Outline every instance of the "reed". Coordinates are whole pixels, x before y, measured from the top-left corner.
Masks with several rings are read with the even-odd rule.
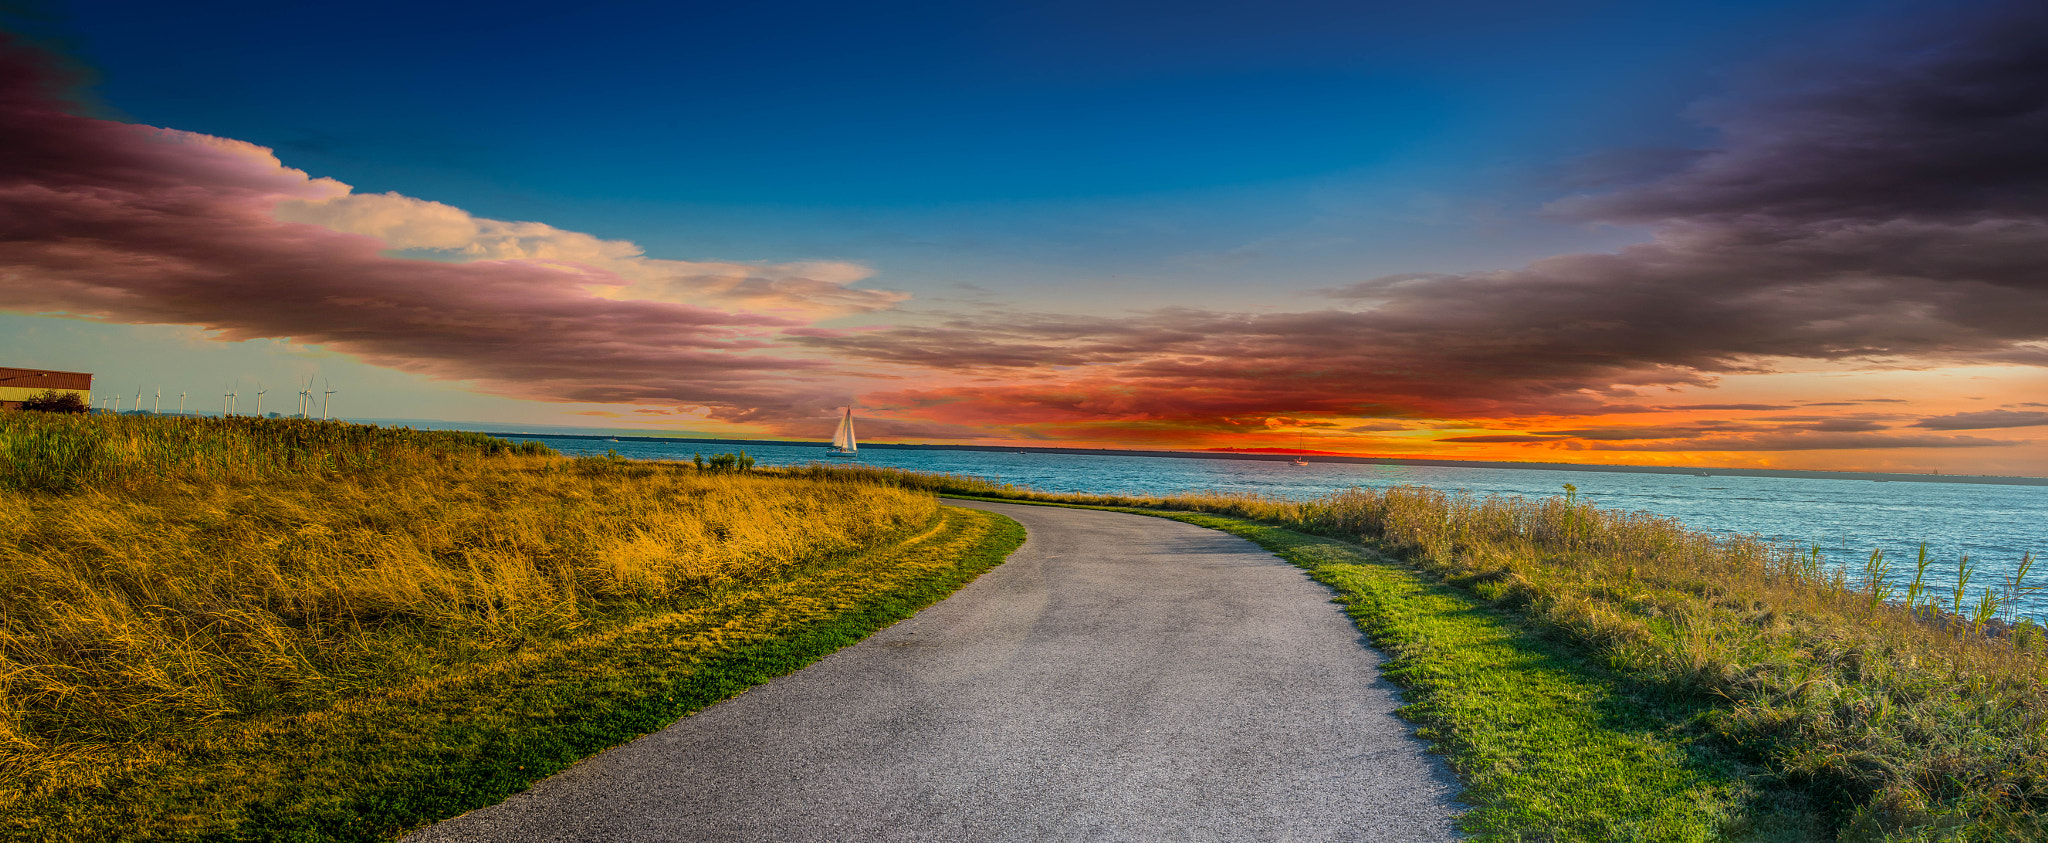
[[[2031,575],[2037,560],[2031,551],[2023,553],[2021,560],[2001,583],[2004,593],[2002,603],[2007,613],[2005,620],[2009,622],[2018,621],[2019,606],[2025,599],[2039,593],[2044,589],[2048,589],[2048,585],[2031,583]]]
[[[85,751],[224,721],[297,714],[490,664],[533,646],[577,638],[678,606],[729,585],[763,581],[889,542],[930,525],[939,511],[931,495],[867,480],[798,479],[601,458],[571,460],[482,436],[302,421],[0,416],[0,445],[9,455],[0,502],[0,770],[22,778]]]
[[[1891,564],[1886,560],[1882,547],[1874,550],[1865,564],[1863,572],[1863,589],[1868,598],[1867,610],[1873,612],[1889,603],[1895,590],[1891,585]]]
[[[1919,545],[1915,566],[1915,576],[1909,588],[1905,605],[1910,610],[1917,609],[1921,604],[1921,597],[1926,591],[1926,581],[1925,576],[1932,563],[1927,552],[1927,546],[1924,542]]]
[[[245,481],[387,470],[465,457],[510,454],[541,455],[553,452],[539,443],[512,443],[477,433],[415,430],[322,420],[85,415],[30,412],[0,412],[0,488],[25,491],[134,490],[165,484],[212,481]]]

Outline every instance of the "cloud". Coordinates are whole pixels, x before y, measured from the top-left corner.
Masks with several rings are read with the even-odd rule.
[[[768,312],[785,312],[813,319],[884,310],[910,298],[897,291],[861,289],[848,286],[873,276],[872,270],[854,263],[821,261],[774,264],[681,261],[646,257],[640,247],[626,240],[608,240],[535,222],[509,222],[475,217],[456,207],[393,193],[367,194],[347,192],[313,199],[283,199],[272,211],[279,220],[315,224],[332,230],[376,237],[390,250],[474,261],[518,261],[598,271],[616,280],[598,293],[610,298],[712,305]]]
[[[1824,432],[1865,432],[1886,429],[1887,425],[1864,419],[1850,418],[1833,418],[1815,421],[1800,426],[1805,429]]]
[[[2048,412],[2036,411],[2000,410],[1965,412],[1925,418],[1915,422],[1910,426],[1937,430],[1959,430],[2011,428],[2048,425]]]
[[[1665,442],[1620,444],[1603,442],[1590,443],[1584,447],[1596,450],[1625,451],[1677,451],[1700,452],[1894,449],[1915,448],[1970,448],[2012,446],[2021,444],[2013,441],[1964,436],[1952,437],[1846,433],[1793,432],[1729,437],[1715,437]]]
[[[1337,428],[1340,432],[1361,433],[1403,431],[1413,429],[1408,425],[1400,422],[1376,421],[1352,425],[1344,425]]]
[[[2039,139],[2048,133],[2048,7],[2025,0],[1949,6],[1913,22],[1914,30],[1874,46],[1866,57],[1828,64],[1781,64],[1756,71],[1740,94],[1700,104],[1696,114],[1722,131],[1724,142],[1670,177],[1616,193],[1559,202],[1558,209],[1590,219],[1631,222],[1767,219],[1779,220],[2000,219],[2037,218],[2048,212],[2048,161],[2041,156]]]
[[[0,42],[0,223],[0,309],[117,322],[195,325],[223,339],[289,338],[353,355],[374,364],[472,384],[483,391],[551,401],[683,403],[717,407],[734,419],[829,405],[845,394],[829,364],[779,352],[778,331],[806,324],[801,316],[871,309],[896,297],[846,289],[866,271],[844,264],[737,265],[648,260],[634,246],[534,224],[481,220],[450,206],[391,194],[357,195],[345,185],[283,166],[269,150],[239,141],[77,116],[50,92],[58,82],[43,56]],[[450,251],[457,260],[421,260],[387,254],[390,249]],[[771,313],[730,307],[752,303]]]
[[[1603,440],[1620,441],[1692,438],[1730,430],[1757,429],[1753,426],[1705,423],[1691,425],[1651,427],[1618,427],[1536,431],[1540,435],[1550,437],[1566,437],[1582,440]]]
[[[1701,112],[1721,131],[1722,143],[1660,179],[1557,202],[1554,211],[1591,221],[1652,225],[1652,240],[1611,253],[1557,256],[1507,271],[1387,275],[1324,291],[1340,308],[1313,312],[1240,314],[1173,307],[1114,320],[1027,313],[864,332],[807,334],[798,341],[841,356],[1019,381],[1085,366],[1089,379],[1056,387],[1076,400],[1032,402],[1042,412],[1064,403],[1076,421],[1110,410],[1164,418],[1198,412],[1490,417],[1648,411],[1632,400],[1642,387],[1710,385],[1726,374],[1771,372],[1829,360],[1879,368],[1981,363],[2048,365],[2048,158],[2037,147],[2048,131],[2048,15],[2038,4],[1998,3],[1983,7],[1881,56],[1804,69],[1794,83],[1767,76]],[[948,405],[1008,402],[1039,388],[1007,384],[949,390],[930,399]],[[1784,405],[1731,405],[1728,409],[1781,410]]]
[[[2017,445],[2014,441],[1969,437],[1882,434],[1871,432],[1883,428],[1862,420],[1846,419],[1776,427],[1753,424],[1710,422],[1682,426],[1556,430],[1449,437],[1437,441],[1467,444],[1544,444],[1552,447],[1595,450],[1671,452],[1841,450],[1919,448],[1967,448]]]
[[[1101,406],[1156,416],[1264,414],[1284,407],[1291,413],[1367,416],[1492,416],[1517,412],[1618,412],[1648,409],[1611,401],[1617,386],[1705,380],[1696,373],[1617,358],[1595,360],[1563,349],[1550,353],[1545,328],[1522,338],[1476,326],[1420,325],[1382,312],[1360,313],[1332,310],[1302,313],[1236,314],[1173,308],[1116,319],[1036,314],[958,318],[941,325],[854,332],[791,331],[796,341],[836,355],[1010,380],[1043,377],[1056,382],[955,388],[920,399],[952,405],[976,399],[1007,405],[1022,401],[1038,408],[1070,403],[1079,419]]]
[[[0,277],[0,309],[108,320],[202,325],[229,339],[284,337],[504,394],[552,400],[712,406],[721,420],[800,421],[865,385],[864,402],[935,438],[998,429],[1016,437],[1102,429],[1160,437],[1243,428],[1244,419],[1569,417],[1664,411],[1776,411],[1784,404],[1646,405],[1644,392],[1825,361],[1895,367],[1988,363],[2048,366],[2048,158],[2037,151],[2048,124],[2048,15],[2039,4],[1990,3],[1871,58],[1769,74],[1696,112],[1720,133],[1716,147],[1663,158],[1658,178],[1631,182],[1645,167],[1611,168],[1585,181],[1606,191],[1561,199],[1551,211],[1590,222],[1650,226],[1650,240],[1609,253],[1561,255],[1503,271],[1385,275],[1324,291],[1320,311],[1240,313],[1177,306],[1117,316],[982,310],[954,317],[906,315],[860,330],[819,326],[829,316],[887,311],[902,294],[858,288],[873,272],[846,262],[758,264],[650,259],[635,245],[531,222],[497,221],[403,194],[366,194],[285,167],[266,150],[236,141],[73,116],[45,92],[48,76],[13,50],[0,69]],[[2000,446],[2002,440],[1885,433],[1881,418],[1773,420],[1797,427],[1712,424],[1465,435],[1440,441],[1637,450],[1754,450]]]

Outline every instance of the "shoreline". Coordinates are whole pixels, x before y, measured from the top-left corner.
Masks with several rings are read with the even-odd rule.
[[[1515,462],[1391,457],[1364,457],[1303,453],[1309,459],[1327,463],[1519,470],[1534,470],[1683,475],[1706,477],[1756,477],[1891,482],[1947,483],[2048,487],[2048,477],[1919,474],[1781,469],[1765,469]],[[977,445],[884,444],[863,444],[861,448],[879,450],[950,451],[1059,454],[1064,455],[1270,461],[1283,462],[1295,457],[1295,453],[1223,452]],[[828,443],[764,440],[496,431],[478,431],[490,436],[605,441],[667,442],[740,446],[761,445],[826,448]]]

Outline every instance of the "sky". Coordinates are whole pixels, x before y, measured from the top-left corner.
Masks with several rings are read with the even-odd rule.
[[[94,372],[96,398],[181,395],[189,410],[255,409],[290,411],[308,382],[345,417],[576,426],[642,433],[823,440],[850,404],[868,441],[1247,449],[1520,461],[2048,475],[2048,11],[2038,3],[1712,2],[765,4],[347,4],[58,2],[0,7],[0,365]]]

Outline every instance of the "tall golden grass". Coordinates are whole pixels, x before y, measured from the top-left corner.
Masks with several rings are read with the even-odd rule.
[[[478,436],[287,421],[108,418],[22,418],[33,414],[0,414],[0,445],[12,459],[0,491],[0,769],[17,768],[73,747],[114,744],[210,721],[307,710],[508,656],[530,644],[584,634],[678,605],[725,584],[752,581],[880,544],[933,522],[938,508],[929,494],[857,478],[799,480],[601,458],[563,459]]]
[[[934,475],[906,479],[884,470],[877,475],[932,491],[1085,504],[1205,512],[1255,519],[1372,546],[1546,626],[1620,670],[1678,692],[1718,700],[1711,728],[1776,771],[1782,785],[1807,789],[1834,811],[1845,840],[2048,840],[2048,639],[2034,622],[1997,623],[2001,603],[2035,587],[2019,576],[1978,593],[1924,588],[1925,558],[1912,573],[1877,556],[1860,566],[1831,565],[1814,549],[1689,529],[1673,518],[1595,507],[1571,494],[1543,499],[1473,496],[1421,487],[1355,488],[1310,501],[1214,493],[1145,497],[1046,494],[975,478]],[[812,475],[846,476],[861,469],[819,468]],[[1962,582],[1970,561],[1955,562]]]
[[[105,491],[132,490],[164,483],[248,480],[381,470],[458,457],[520,453],[534,455],[553,453],[538,443],[515,444],[477,433],[415,430],[320,420],[87,415],[29,412],[0,412],[0,489],[59,491],[89,487]]]

